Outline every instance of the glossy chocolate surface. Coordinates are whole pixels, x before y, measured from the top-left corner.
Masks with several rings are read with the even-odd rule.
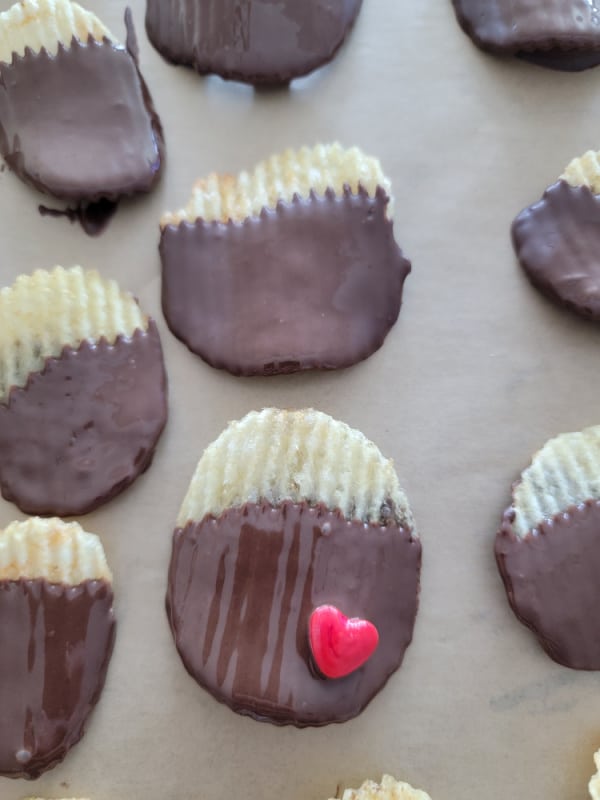
[[[572,187],[564,181],[560,181],[547,189],[541,201],[523,210],[513,222],[512,231],[513,244],[519,261],[531,283],[549,297],[583,316],[594,319],[600,319],[600,197],[595,195],[586,187]]]
[[[239,223],[197,222],[163,228],[160,246],[162,265],[162,298],[164,315],[173,333],[212,366],[241,375],[266,375],[312,369],[332,369],[350,366],[368,357],[379,348],[399,315],[404,281],[411,267],[394,240],[392,222],[386,218],[387,194],[380,188],[374,198],[362,190],[356,196],[347,191],[339,197],[329,190],[324,197],[297,198]]]
[[[23,56],[14,55],[11,64],[0,63],[0,152],[12,170],[24,180],[46,193],[77,203],[93,202],[105,197],[114,201],[120,196],[149,191],[158,179],[163,157],[162,129],[134,56],[128,50],[107,41],[97,42],[91,38],[85,45],[74,38],[67,48],[61,44],[55,57],[43,50],[36,54],[28,48]],[[129,39],[135,47],[135,39],[130,26]]]
[[[584,0],[452,0],[460,25],[480,48],[495,53],[514,54],[540,65],[559,70],[576,71],[589,68],[600,63],[600,12],[594,3]]]
[[[176,645],[187,670],[206,689],[237,712],[279,724],[303,726],[342,722],[358,714],[400,665],[412,637],[418,602],[421,555],[421,543],[394,523],[386,527],[346,521],[339,512],[287,502],[276,508],[263,504],[250,504],[175,530],[168,585],[167,610]],[[379,647],[365,665],[346,677],[330,681],[318,675],[311,658],[308,635],[309,617],[316,606],[334,604],[344,615],[369,620],[379,629]]]
[[[86,721],[102,692],[115,638],[115,622],[112,609],[113,594],[110,585],[102,581],[87,581],[75,587],[35,580],[0,581],[0,776],[34,778],[63,760],[70,748],[82,738]]]
[[[189,65],[202,74],[214,73],[224,78],[256,84],[279,85],[306,74],[330,61],[344,41],[361,8],[362,0],[147,0],[146,28],[150,41],[165,58],[174,63]]]
[[[507,593],[510,604],[517,617],[535,633],[545,651],[557,662],[571,668],[583,670],[600,670],[600,558],[600,502],[588,501],[582,506],[572,507],[566,512],[542,523],[536,531],[528,533],[522,540],[515,537],[506,522],[497,536],[495,549],[497,562]]]
[[[155,324],[151,321],[147,333],[137,330],[130,340],[120,336],[112,346],[101,340],[95,345],[84,341],[77,350],[66,346],[60,357],[47,359],[44,370],[30,375],[26,387],[10,389],[7,404],[0,404],[0,488],[4,498],[15,503],[25,513],[65,516],[87,513],[120,493],[150,465],[156,444],[165,424],[167,412],[166,379],[159,336]]]

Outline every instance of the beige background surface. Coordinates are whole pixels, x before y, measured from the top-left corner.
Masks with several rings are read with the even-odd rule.
[[[537,447],[554,434],[600,422],[600,331],[551,305],[529,287],[515,263],[507,231],[515,213],[538,197],[572,157],[600,144],[600,69],[579,75],[562,75],[517,62],[501,62],[478,52],[457,27],[449,0],[367,0],[353,36],[333,66],[281,93],[262,93],[168,66],[149,46],[143,28],[144,0],[131,3],[140,38],[142,66],[165,126],[169,159],[163,182],[154,195],[123,207],[105,234],[94,241],[64,220],[42,219],[36,210],[41,198],[6,171],[0,175],[1,284],[32,268],[77,263],[98,268],[135,292],[160,325],[170,380],[170,420],[151,470],[118,499],[82,522],[102,536],[115,576],[119,630],[107,686],[84,739],[60,766],[33,783],[0,779],[0,800],[11,800],[31,794],[133,800],[243,797],[247,800],[325,800],[337,790],[388,771],[430,792],[434,800],[529,798],[583,800],[592,767],[592,753],[600,744],[600,675],[571,672],[551,662],[509,610],[493,559],[493,537],[513,481]],[[237,716],[201,690],[184,671],[172,644],[163,608],[171,529],[200,452],[230,420],[269,404],[296,407],[312,405],[360,428],[394,459],[414,509],[424,545],[421,606],[413,642],[402,668],[358,720],[318,730],[280,729]],[[338,139],[379,155],[396,191],[396,236],[413,263],[401,316],[382,350],[361,366],[341,373],[259,380],[234,379],[203,364],[168,333],[159,306],[158,219],[162,210],[183,205],[195,178],[211,170],[236,171],[283,147]],[[116,33],[122,34],[123,1],[90,0],[89,4]],[[0,501],[0,527],[19,515],[13,506]]]

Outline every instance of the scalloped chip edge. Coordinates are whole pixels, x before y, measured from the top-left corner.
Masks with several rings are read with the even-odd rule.
[[[50,271],[39,270],[30,275],[20,275],[13,284],[0,290],[0,402],[5,401],[11,388],[25,386],[29,375],[42,369],[47,358],[59,356],[66,345],[76,349],[84,339],[93,342],[103,337],[111,344],[120,336],[130,337],[136,329],[147,330],[149,321],[132,295],[121,290],[115,281],[103,278],[95,271],[85,271],[79,266],[67,269],[59,266]]]
[[[358,790],[350,789],[345,790],[341,800],[431,800],[430,796],[422,790],[418,790],[406,783],[398,781],[389,775],[384,775],[379,784],[371,780],[365,781]]]
[[[537,528],[540,524],[573,506],[577,506],[588,500],[600,500],[600,424],[578,432],[562,434],[549,440],[533,457],[530,465],[522,472],[520,480],[513,487],[511,506],[509,510],[514,512],[514,521],[505,523],[515,536],[521,538]]]
[[[59,44],[68,47],[74,37],[85,45],[90,36],[97,41],[107,39],[117,46],[122,46],[96,16],[70,0],[21,0],[0,15],[0,61],[10,64],[14,55],[23,56],[27,47],[38,54],[44,48],[51,56],[58,52]]]
[[[330,510],[340,510],[345,518],[384,524],[394,520],[414,533],[414,523],[407,499],[400,487],[392,461],[385,459],[377,447],[361,433],[323,413],[311,409],[295,411],[268,408],[259,412],[253,411],[240,420],[231,423],[205,451],[198,464],[177,519],[178,528],[192,521],[200,521],[208,515],[216,517],[229,508],[265,501],[275,506],[288,499],[294,502],[322,503]]]
[[[565,181],[573,187],[587,187],[595,194],[600,194],[600,152],[589,150],[580,157],[573,159],[567,166],[560,179]]]
[[[597,771],[595,775],[591,778],[588,785],[590,796],[593,800],[600,800],[600,749],[594,755],[594,760]]]
[[[31,517],[23,521],[12,522],[0,534],[0,580],[36,579],[41,577],[51,583],[60,583],[75,586],[87,580],[104,580],[111,583],[112,577],[99,536],[85,531],[77,522],[66,522],[58,518]]]
[[[291,202],[296,194],[302,198],[309,198],[311,191],[323,196],[328,188],[340,196],[347,185],[355,195],[360,186],[372,197],[380,186],[390,199],[387,208],[388,219],[394,215],[390,181],[384,176],[379,160],[364,154],[358,147],[345,149],[338,143],[328,145],[318,145],[313,148],[305,147],[297,151],[290,149],[259,163],[252,172],[242,172],[236,177],[214,173],[196,183],[189,204],[179,211],[165,213],[161,220],[161,227],[195,221],[201,219],[206,222],[242,222],[249,217],[258,216],[264,208],[275,209],[279,201]]]

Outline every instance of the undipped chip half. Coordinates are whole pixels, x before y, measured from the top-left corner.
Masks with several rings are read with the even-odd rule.
[[[589,790],[592,800],[600,800],[600,750],[595,753],[594,758],[595,763],[597,772],[590,780],[589,785]]]
[[[398,781],[389,775],[384,775],[380,783],[370,780],[366,780],[359,789],[346,789],[341,800],[431,800],[428,794],[420,790],[415,789],[405,782]]]

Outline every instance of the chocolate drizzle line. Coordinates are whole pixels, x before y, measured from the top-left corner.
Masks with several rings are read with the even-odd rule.
[[[110,585],[103,581],[86,581],[76,587],[49,583],[43,579],[0,582],[0,776],[34,778],[63,760],[67,753],[82,737],[85,724],[103,689],[115,637],[115,622],[112,608],[113,594]]]
[[[347,186],[341,196],[328,189],[324,196],[295,197],[291,203],[279,202],[276,209],[264,209],[259,216],[246,219],[243,223],[197,222],[164,227],[160,242],[163,312],[172,332],[210,365],[238,375],[267,375],[313,369],[334,369],[353,365],[377,351],[397,319],[401,305],[403,284],[412,267],[394,240],[392,222],[385,216],[389,198],[380,186],[373,198],[361,187],[355,196]]]
[[[30,375],[26,387],[11,389],[6,404],[0,404],[0,488],[4,499],[15,502],[25,513],[65,516],[87,513],[120,493],[148,468],[167,417],[166,379],[159,336],[154,322],[150,321],[147,332],[136,330],[131,338],[119,337],[111,346],[103,339],[94,344],[84,340],[77,350],[66,346],[59,358],[48,358],[43,369]]]
[[[286,502],[277,507],[251,503],[174,531],[166,610],[178,650],[188,672],[217,699],[238,712],[260,720],[303,727],[346,721],[361,711],[400,665],[411,638],[418,605],[421,542],[395,523],[386,526],[350,521],[324,507]],[[380,645],[366,664],[346,678],[327,680],[319,676],[313,666],[308,639],[308,621],[313,609],[322,604],[333,604],[348,616],[369,619],[379,629]]]
[[[531,283],[548,297],[582,315],[595,320],[600,319],[600,197],[593,194],[588,187],[573,187],[561,180],[547,189],[540,201],[522,211],[512,224],[513,245],[519,261]]]
[[[283,85],[331,61],[347,36],[361,8],[362,0],[281,0],[275,4],[270,0],[147,0],[146,29],[151,43],[169,62],[191,66],[201,74],[214,73],[224,78],[259,85]]]
[[[600,670],[600,581],[600,502],[591,500],[580,506],[574,506],[539,525],[537,529],[520,538],[515,536],[510,525],[512,508],[506,513],[504,523],[496,538],[495,551],[497,563],[512,608],[518,619],[535,633],[541,645],[551,658],[564,666],[581,670]]]
[[[14,54],[11,63],[0,63],[0,151],[11,169],[24,180],[41,191],[76,204],[79,217],[85,219],[86,208],[101,201],[113,205],[121,196],[150,191],[158,180],[164,157],[162,127],[146,85],[139,71],[135,36],[130,14],[126,14],[128,50],[105,39],[99,43],[90,36],[85,44],[74,37],[67,47],[61,42],[55,56],[43,49],[37,54],[27,47],[23,56]]]

